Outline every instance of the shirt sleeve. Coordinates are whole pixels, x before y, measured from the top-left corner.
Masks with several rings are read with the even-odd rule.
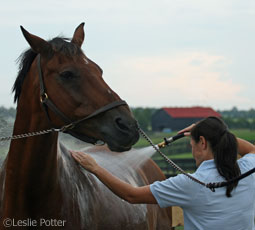
[[[243,166],[241,167],[248,171],[249,170],[253,169],[255,166],[255,155],[254,153],[251,153],[247,154],[238,160],[238,163]]]
[[[182,174],[180,174],[175,177],[172,177],[167,179],[163,181],[157,181],[150,185],[150,189],[158,204],[161,208],[163,208],[171,206],[179,206],[184,207],[188,204],[190,205],[192,201],[194,193],[195,195],[198,188],[197,189],[197,184],[193,182],[186,176]]]

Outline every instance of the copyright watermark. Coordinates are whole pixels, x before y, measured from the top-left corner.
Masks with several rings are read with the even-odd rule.
[[[4,220],[3,218],[3,223],[4,227],[8,228],[13,227],[51,227],[64,227],[66,223],[66,220],[51,219],[47,219],[41,218],[39,220],[35,220],[30,218],[24,219],[19,219],[19,220],[12,218],[5,218]]]

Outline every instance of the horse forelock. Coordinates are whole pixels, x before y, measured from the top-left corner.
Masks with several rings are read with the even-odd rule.
[[[14,102],[17,102],[21,93],[23,83],[26,76],[33,62],[37,55],[36,51],[35,53],[31,48],[27,50],[26,50],[18,57],[17,62],[19,64],[19,68],[17,77],[13,86],[12,91],[14,94]],[[80,47],[75,44],[70,42],[70,39],[61,37],[56,37],[51,40],[47,41],[51,44],[54,51],[71,57],[71,56],[78,55],[82,54],[82,49],[81,51]]]
[[[54,51],[61,53],[67,56],[71,56],[78,55],[82,54],[82,51],[79,46],[74,43],[71,43],[70,40],[72,39],[61,37],[57,37],[48,42],[52,45]]]

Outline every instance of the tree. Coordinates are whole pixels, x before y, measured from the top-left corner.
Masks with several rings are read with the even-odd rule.
[[[139,126],[145,131],[150,131],[151,129],[151,120],[152,114],[157,110],[154,108],[145,108],[140,107],[136,108],[131,108],[132,111],[135,118],[138,122]]]

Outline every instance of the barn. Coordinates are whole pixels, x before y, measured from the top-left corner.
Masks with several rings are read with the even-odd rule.
[[[168,108],[164,107],[156,111],[152,116],[152,130],[155,131],[162,131],[179,130],[184,128],[191,124],[209,116],[213,116],[220,117],[222,116],[220,114],[209,107],[182,107]]]

